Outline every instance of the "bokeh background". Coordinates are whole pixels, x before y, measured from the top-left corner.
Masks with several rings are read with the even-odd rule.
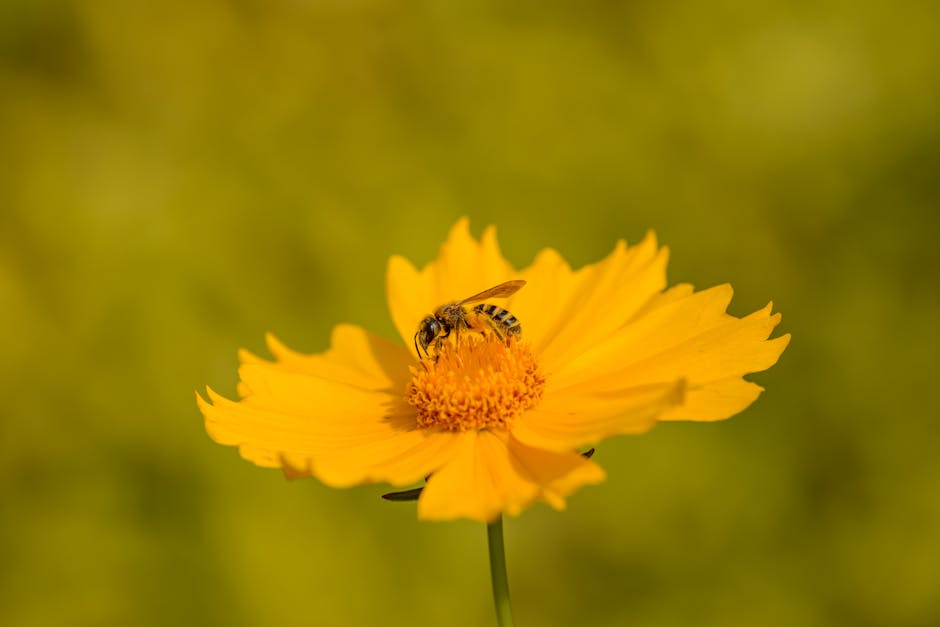
[[[233,394],[238,345],[262,352],[266,330],[303,351],[323,350],[333,323],[349,320],[394,337],[384,300],[384,263],[393,252],[427,263],[458,216],[469,215],[474,233],[495,222],[507,257],[521,267],[543,246],[557,247],[576,266],[599,259],[620,236],[635,242],[651,227],[672,250],[670,280],[736,286],[733,313],[746,314],[773,298],[794,341],[774,370],[752,377],[768,390],[753,408],[723,424],[665,424],[647,435],[610,441],[597,452],[611,478],[574,496],[562,515],[540,505],[506,524],[510,575],[519,626],[930,626],[940,624],[940,417],[936,396],[940,270],[937,248],[940,159],[940,6],[935,2],[541,2],[241,1],[166,2],[5,0],[0,9],[0,625],[18,626],[493,625],[483,527],[474,523],[418,524],[413,505],[382,502],[380,485],[337,491],[254,467],[206,437],[192,394],[206,384]]]

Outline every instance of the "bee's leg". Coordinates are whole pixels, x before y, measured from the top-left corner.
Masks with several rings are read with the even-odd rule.
[[[485,322],[485,329],[488,329],[493,332],[496,337],[500,340],[504,340],[506,339],[504,335],[498,327],[498,325],[488,318],[484,318]]]
[[[460,335],[461,326],[469,330],[471,327],[464,321],[463,323],[455,325],[453,328],[455,337],[454,344],[454,348],[459,349]],[[459,350],[454,351],[455,358],[459,366],[459,367],[463,367],[463,362],[462,357]]]
[[[455,344],[459,346],[460,337],[460,333],[462,329],[470,332],[475,330],[475,326],[473,320],[466,317],[460,320],[458,324],[454,325],[455,339]]]

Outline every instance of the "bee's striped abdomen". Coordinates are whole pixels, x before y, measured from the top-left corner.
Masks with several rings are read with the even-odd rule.
[[[491,325],[497,332],[500,336],[518,336],[521,332],[521,323],[508,310],[492,304],[480,304],[474,307],[474,312],[481,314],[486,317]]]

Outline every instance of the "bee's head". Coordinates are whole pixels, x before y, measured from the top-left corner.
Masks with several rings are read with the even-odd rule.
[[[425,354],[428,354],[428,348],[435,339],[439,335],[443,332],[443,328],[440,322],[434,316],[427,316],[420,323],[414,339],[416,349],[420,358],[421,352],[418,347],[423,350]]]

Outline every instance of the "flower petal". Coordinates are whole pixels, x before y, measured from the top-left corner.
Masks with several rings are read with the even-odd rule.
[[[408,347],[412,346],[414,335],[421,320],[443,304],[465,298],[518,276],[511,265],[502,257],[497,241],[494,227],[487,227],[479,243],[469,233],[469,221],[463,217],[452,229],[437,258],[419,271],[408,260],[396,255],[389,260],[386,276],[388,305],[395,325]],[[512,302],[505,299],[502,304]]]
[[[672,415],[704,420],[725,418],[744,408],[757,397],[756,390],[746,385],[729,383],[728,379],[738,379],[746,374],[763,370],[775,364],[789,340],[789,335],[767,339],[780,320],[780,314],[771,315],[771,305],[743,318],[737,318],[725,312],[732,295],[731,286],[723,285],[696,293],[669,299],[665,304],[647,309],[647,313],[634,319],[615,335],[557,371],[554,383],[568,394],[596,395],[621,391],[626,386],[649,385],[687,379],[690,393],[686,410],[676,410]],[[692,418],[692,408],[702,410],[701,418]],[[707,397],[714,401],[705,412],[703,404]]]
[[[683,404],[685,393],[685,382],[680,380],[667,383],[628,387],[617,393],[590,395],[579,392],[572,393],[562,390],[547,389],[542,403],[536,408],[518,417],[512,427],[512,434],[526,444],[550,450],[565,451],[596,443],[605,438],[617,435],[641,433],[650,429],[662,415]]]
[[[354,325],[340,324],[333,329],[330,350],[320,354],[302,354],[288,348],[269,333],[266,339],[268,347],[278,364],[286,369],[372,390],[403,389],[410,376],[408,368],[413,362],[408,351],[399,344],[390,341]],[[266,362],[243,351],[242,364]]]
[[[245,352],[239,382],[240,403],[228,400],[209,390],[210,403],[198,397],[210,437],[222,444],[238,446],[243,457],[265,467],[281,467],[291,476],[313,475],[332,486],[345,486],[381,480],[398,486],[416,482],[441,466],[450,456],[457,439],[449,434],[427,432],[418,428],[413,408],[404,403],[402,389],[409,375],[410,358],[404,348],[352,326],[346,325],[335,328],[331,350],[317,355],[304,355],[291,351],[269,336],[269,345],[278,362],[266,362]]]
[[[576,301],[575,292],[581,286],[583,269],[577,273],[573,272],[566,260],[554,249],[547,248],[540,251],[531,265],[520,273],[528,283],[517,295],[510,310],[521,322],[523,331],[522,336],[538,353],[552,337],[550,331],[559,325],[559,318],[570,304]]]
[[[387,301],[392,319],[406,346],[411,347],[419,324],[424,317],[430,314],[437,305],[430,305],[433,300],[429,278],[420,272],[407,259],[394,254],[389,260],[386,273]]]
[[[681,283],[673,286],[655,295],[641,308],[635,313],[631,320],[640,318],[648,314],[657,309],[690,295],[694,292],[694,288],[691,284]]]
[[[683,403],[659,416],[657,420],[664,421],[688,420],[697,421],[710,421],[723,419],[743,411],[755,401],[764,389],[758,385],[740,378],[730,378],[696,385],[688,389]]]
[[[206,429],[212,439],[221,444],[237,446],[242,457],[264,467],[280,467],[291,477],[311,475],[334,487],[344,487],[367,482],[387,482],[397,486],[412,484],[439,468],[450,458],[456,439],[448,434],[430,433],[410,425],[414,418],[388,410],[381,395],[321,380],[313,385],[329,396],[329,401],[313,411],[301,411],[295,398],[275,400],[269,396],[260,402],[254,388],[249,399],[234,403],[209,390],[211,404],[197,395],[197,401],[206,421]],[[306,386],[305,396],[311,393],[310,386]]]
[[[419,518],[430,520],[446,520],[465,518],[486,522],[491,521],[502,513],[517,515],[534,500],[543,500],[556,509],[565,508],[565,497],[583,485],[600,483],[605,477],[604,471],[595,463],[573,452],[550,452],[527,446],[509,435],[481,431],[461,433],[456,454],[450,462],[431,476],[419,500],[418,508]]]
[[[531,266],[520,273],[530,283],[516,296],[511,309],[523,326],[523,336],[530,342],[544,369],[549,372],[611,336],[665,287],[668,249],[657,247],[655,235],[651,231],[637,246],[628,247],[620,240],[610,255],[600,262],[572,272],[556,252],[549,250],[542,251]]]

